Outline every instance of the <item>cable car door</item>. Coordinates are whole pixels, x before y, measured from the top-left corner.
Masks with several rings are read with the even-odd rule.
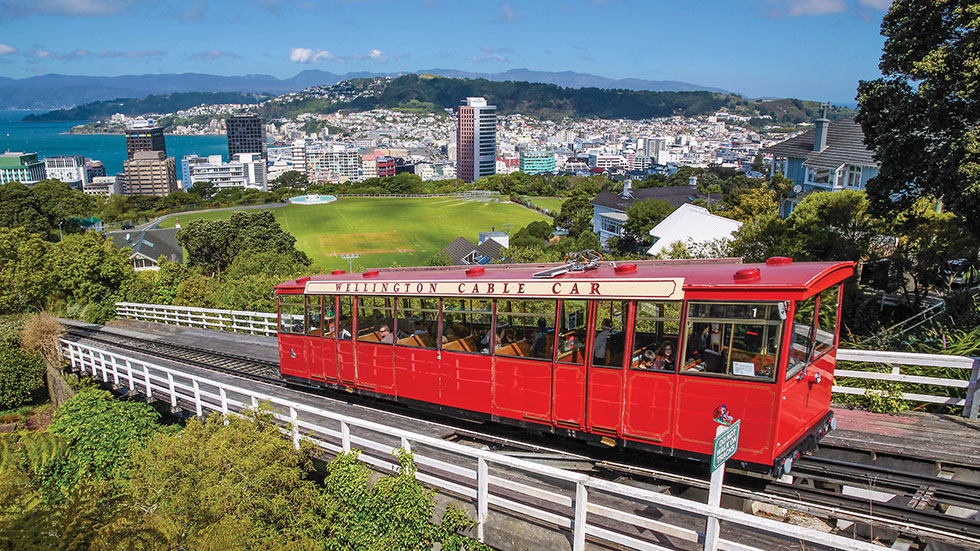
[[[588,360],[587,407],[588,426],[591,431],[617,437],[621,432],[623,413],[624,369],[629,309],[629,301],[595,301],[593,305],[593,313],[590,327],[592,335],[591,342],[591,354]]]
[[[338,334],[336,359],[337,365],[337,376],[342,384],[355,385],[357,380],[356,374],[355,343],[352,336],[355,335],[353,297],[349,296],[341,296],[338,298],[337,325]]]
[[[626,375],[623,436],[650,444],[662,446],[672,446],[671,434],[674,396],[676,391],[676,365],[679,349],[681,301],[638,301],[635,306],[630,361]]]
[[[552,409],[555,424],[560,427],[578,430],[585,429],[586,354],[589,332],[588,318],[589,304],[588,300],[563,300],[559,306],[556,353],[555,357],[554,372],[553,404]]]

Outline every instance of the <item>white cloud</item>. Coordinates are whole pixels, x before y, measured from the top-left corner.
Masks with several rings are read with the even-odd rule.
[[[330,59],[337,60],[336,56],[325,50],[305,48],[294,48],[290,50],[289,59],[291,62],[298,63],[311,63],[325,59]]]
[[[157,57],[164,56],[165,52],[155,49],[139,51],[100,51],[96,53],[83,49],[77,49],[69,53],[62,53],[48,50],[44,48],[35,48],[24,53],[29,58],[35,60],[75,60],[87,58],[93,56],[100,58],[115,58],[138,59]]]
[[[503,19],[507,22],[512,22],[516,20],[516,17],[512,9],[509,4],[505,1],[502,5],[502,13]]]
[[[0,55],[8,55],[16,52],[18,48],[15,48],[6,44],[0,43]]]
[[[134,4],[134,0],[0,0],[0,13],[8,13],[14,15],[30,15],[39,14],[69,16],[100,16],[119,12]]]
[[[868,7],[880,10],[885,11],[889,10],[892,4],[892,0],[859,0],[859,3],[861,6]]]
[[[482,56],[468,56],[466,59],[471,62],[476,62],[476,63],[492,61],[506,62],[508,59],[502,55],[496,54],[489,54]]]
[[[513,53],[513,49],[509,47],[494,48],[488,45],[484,45],[480,47],[481,52],[494,53]]]
[[[786,4],[788,15],[792,17],[810,15],[822,15],[836,13],[841,13],[847,11],[847,4],[842,0],[787,0]]]
[[[149,50],[139,51],[100,51],[97,55],[102,58],[124,57],[130,59],[137,59],[151,57],[159,57],[165,55],[165,52],[154,49]]]
[[[189,9],[183,12],[182,19],[186,21],[203,21],[207,7],[207,0],[195,0],[193,6]]]
[[[382,51],[378,49],[371,49],[368,55],[371,59],[382,60],[387,59],[387,55]]]

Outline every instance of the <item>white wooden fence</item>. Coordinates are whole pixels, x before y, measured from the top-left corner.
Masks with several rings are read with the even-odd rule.
[[[273,313],[240,311],[192,307],[116,302],[116,317],[145,321],[178,325],[273,336],[277,335],[276,319],[277,315]]]
[[[835,374],[836,378],[848,377],[871,380],[924,384],[933,386],[966,389],[964,398],[905,392],[902,397],[906,400],[963,407],[962,416],[977,420],[980,406],[980,358],[971,357],[846,349],[840,349],[837,354],[838,360],[873,363],[890,366],[889,372],[836,369]],[[121,302],[116,304],[117,316],[140,320],[276,336],[276,314],[272,313],[236,311]],[[902,366],[927,366],[971,370],[969,380],[918,376],[900,373]],[[868,392],[881,392],[864,388],[834,385],[833,392],[854,395],[864,395]]]
[[[350,452],[355,447],[363,451],[358,458],[382,471],[394,471],[399,466],[393,452],[398,448],[413,451],[419,470],[415,475],[422,483],[470,501],[475,506],[479,541],[487,540],[487,530],[492,528],[491,509],[532,518],[537,523],[572,533],[572,551],[583,551],[587,538],[643,550],[665,550],[657,542],[659,537],[713,549],[740,551],[770,551],[722,538],[706,543],[703,528],[709,518],[805,548],[814,546],[857,551],[877,551],[879,546],[673,496],[595,478],[347,416],[263,393],[264,385],[255,384],[253,389],[235,386],[83,344],[62,340],[62,354],[72,366],[105,383],[195,412],[199,417],[210,412],[233,413],[268,402],[297,447],[304,437],[328,453]],[[661,511],[680,513],[661,517]]]
[[[965,389],[966,398],[906,392],[902,392],[902,398],[911,401],[961,406],[963,416],[977,420],[980,403],[980,389],[977,382],[980,377],[980,358],[960,356],[846,349],[839,349],[837,356],[838,361],[848,361],[881,364],[891,368],[888,372],[841,369],[839,365],[835,372],[835,378],[847,377],[860,379],[929,385],[940,387]],[[902,366],[942,367],[970,371],[969,379],[959,379],[922,376],[902,373]],[[832,390],[839,393],[855,395],[864,395],[869,392],[882,392],[876,390],[835,385]]]

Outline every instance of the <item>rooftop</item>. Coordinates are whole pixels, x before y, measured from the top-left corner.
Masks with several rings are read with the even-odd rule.
[[[863,129],[852,117],[829,122],[827,133],[827,147],[821,152],[813,151],[815,129],[811,129],[797,136],[763,149],[761,152],[793,158],[803,158],[808,166],[836,169],[845,164],[865,166],[878,166],[871,152],[865,147]]]

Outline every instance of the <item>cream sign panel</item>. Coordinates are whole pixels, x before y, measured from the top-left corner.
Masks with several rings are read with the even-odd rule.
[[[618,298],[650,298],[679,300],[683,298],[683,278],[661,278],[644,280],[584,280],[480,281],[469,280],[428,282],[394,281],[330,282],[322,281],[311,281],[306,283],[305,292],[314,294],[396,295],[403,296],[460,296],[544,298],[559,297]]]

